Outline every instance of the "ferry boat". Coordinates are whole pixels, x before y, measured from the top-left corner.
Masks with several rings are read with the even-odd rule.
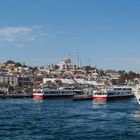
[[[79,94],[83,91],[79,90],[77,90],[72,87],[61,87],[57,89],[52,89],[45,87],[41,88],[35,89],[33,91],[33,98],[41,99],[45,99],[45,98],[49,99],[56,98],[72,98],[74,94]]]
[[[104,100],[113,99],[117,99],[128,98],[133,96],[132,88],[125,86],[127,87],[122,86],[119,86],[115,87],[111,87],[113,88],[106,89],[103,91],[93,91],[93,99],[97,100],[98,99]]]

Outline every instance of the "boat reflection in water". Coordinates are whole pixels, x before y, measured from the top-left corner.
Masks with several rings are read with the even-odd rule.
[[[33,102],[37,104],[40,104],[44,102],[44,100],[39,100],[35,98],[33,98]]]
[[[107,104],[106,100],[93,100],[92,102],[93,108],[102,108],[100,109],[105,108],[106,108]]]

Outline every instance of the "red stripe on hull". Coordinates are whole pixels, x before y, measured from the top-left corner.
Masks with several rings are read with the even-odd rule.
[[[107,97],[94,97],[93,95],[93,99],[96,100],[101,100],[106,101],[107,99]]]
[[[58,99],[69,98],[73,98],[73,95],[59,95],[51,96],[47,95],[49,96],[37,95],[33,95],[33,98],[40,99]]]
[[[43,99],[43,96],[41,95],[33,95],[33,98],[38,99]]]
[[[133,97],[133,95],[129,96],[121,96],[107,97],[101,97],[93,96],[93,99],[96,100],[110,100],[121,99],[125,99]]]

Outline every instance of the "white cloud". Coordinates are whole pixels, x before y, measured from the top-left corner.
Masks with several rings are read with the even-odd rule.
[[[20,47],[19,48],[24,46],[22,45],[24,44],[17,44],[16,47]]]
[[[24,46],[24,44],[26,45],[28,43],[32,43],[38,40],[43,36],[41,35],[45,33],[42,32],[42,28],[39,26],[25,27],[27,26],[19,26],[17,27],[10,27],[0,28],[0,43],[5,43],[3,44],[7,43],[10,44],[8,43],[20,44],[20,46]],[[17,46],[19,45],[14,45]]]
[[[29,33],[32,32],[32,29],[27,27],[10,27],[6,28],[0,29],[0,35],[3,36],[7,37],[17,35],[24,35]]]

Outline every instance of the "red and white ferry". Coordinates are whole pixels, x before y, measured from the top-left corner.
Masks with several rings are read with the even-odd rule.
[[[125,86],[116,86],[118,87],[114,87],[107,89],[106,89],[103,91],[94,91],[93,94],[93,99],[97,100],[100,99],[102,100],[115,99],[128,98],[134,96],[132,90],[132,88]]]
[[[74,94],[77,94],[83,92],[80,90],[76,90],[72,87],[61,87],[57,89],[52,89],[45,87],[41,88],[37,88],[33,90],[33,98],[41,99],[48,98],[46,99],[61,98],[72,98]]]

